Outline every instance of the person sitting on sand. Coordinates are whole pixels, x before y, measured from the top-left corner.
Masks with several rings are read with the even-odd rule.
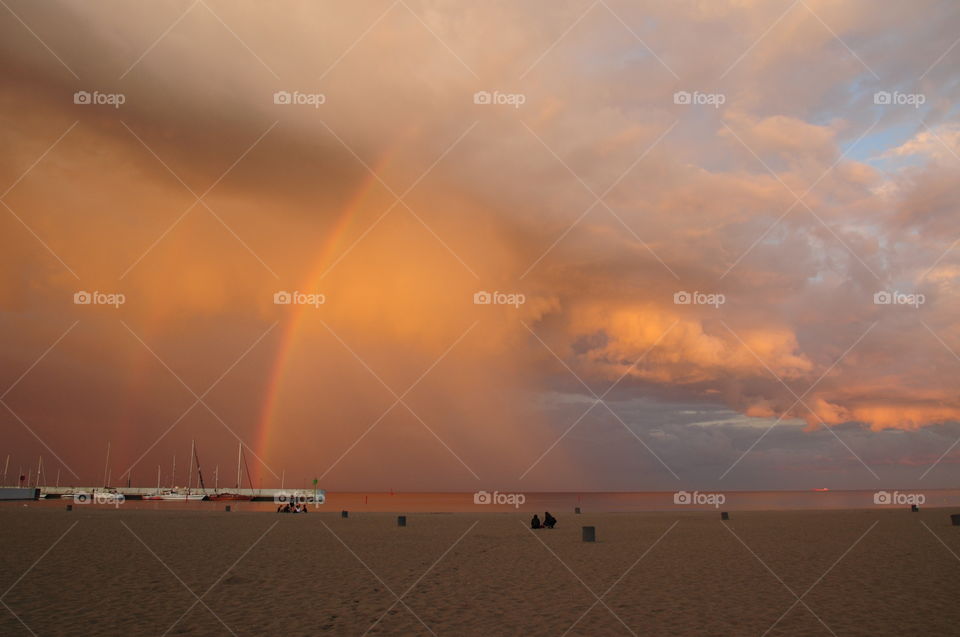
[[[545,512],[543,526],[545,528],[553,529],[558,521],[548,512]]]
[[[531,521],[531,528],[534,529],[540,529],[541,527],[541,523],[539,518],[535,513]]]

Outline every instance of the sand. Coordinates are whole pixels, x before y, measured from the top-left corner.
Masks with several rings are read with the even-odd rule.
[[[960,527],[950,527],[949,510],[817,512],[732,512],[731,521],[721,522],[717,513],[613,513],[576,515],[554,510],[560,526],[534,533],[527,529],[528,513],[410,514],[406,528],[397,528],[395,514],[360,513],[343,520],[334,512],[292,516],[261,512],[185,511],[85,508],[68,513],[60,506],[0,506],[0,591],[0,635],[184,635],[389,635],[563,635],[754,635],[863,635],[958,634],[960,627],[957,587],[960,577]],[[580,542],[581,525],[596,525],[598,543]]]

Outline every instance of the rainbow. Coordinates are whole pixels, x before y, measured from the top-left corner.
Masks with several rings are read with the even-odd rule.
[[[285,324],[267,382],[265,397],[255,431],[253,448],[258,456],[265,459],[271,447],[271,433],[276,430],[277,410],[279,404],[290,355],[298,338],[306,312],[311,311],[307,306],[292,306],[293,314]],[[315,264],[305,283],[296,289],[315,290],[320,287],[323,275],[332,262],[341,252],[343,243],[359,211],[365,207],[371,192],[379,180],[372,173],[360,186],[344,207],[336,224],[325,243]],[[382,155],[373,168],[373,172],[378,174],[389,165],[395,153],[391,151]],[[252,470],[260,476],[262,467]]]

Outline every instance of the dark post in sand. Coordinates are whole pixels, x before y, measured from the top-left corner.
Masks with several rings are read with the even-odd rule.
[[[721,512],[721,520],[729,520],[729,513],[727,512]]]
[[[582,542],[595,542],[596,538],[595,527],[593,526],[582,526]]]
[[[349,512],[346,510],[342,510],[341,513],[341,518],[343,518],[345,519],[349,517]]]
[[[405,515],[401,515],[397,517],[397,523],[398,527],[405,527],[406,525],[406,517]]]

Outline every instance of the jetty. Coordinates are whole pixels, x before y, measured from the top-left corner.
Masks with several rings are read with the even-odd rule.
[[[65,487],[41,486],[39,487],[21,488],[5,487],[0,489],[0,500],[27,500],[72,498],[76,494],[110,494],[121,495],[128,500],[141,500],[156,493],[155,487]],[[242,496],[250,501],[269,502],[295,500],[313,502],[316,493],[316,501],[322,504],[325,499],[325,491],[309,489],[253,489],[245,488],[237,489],[232,487],[228,490],[219,490],[221,494],[227,492]],[[218,492],[212,489],[194,489],[189,490],[194,495],[216,496]]]
[[[36,500],[41,497],[41,489],[32,487],[0,487],[0,501]]]

